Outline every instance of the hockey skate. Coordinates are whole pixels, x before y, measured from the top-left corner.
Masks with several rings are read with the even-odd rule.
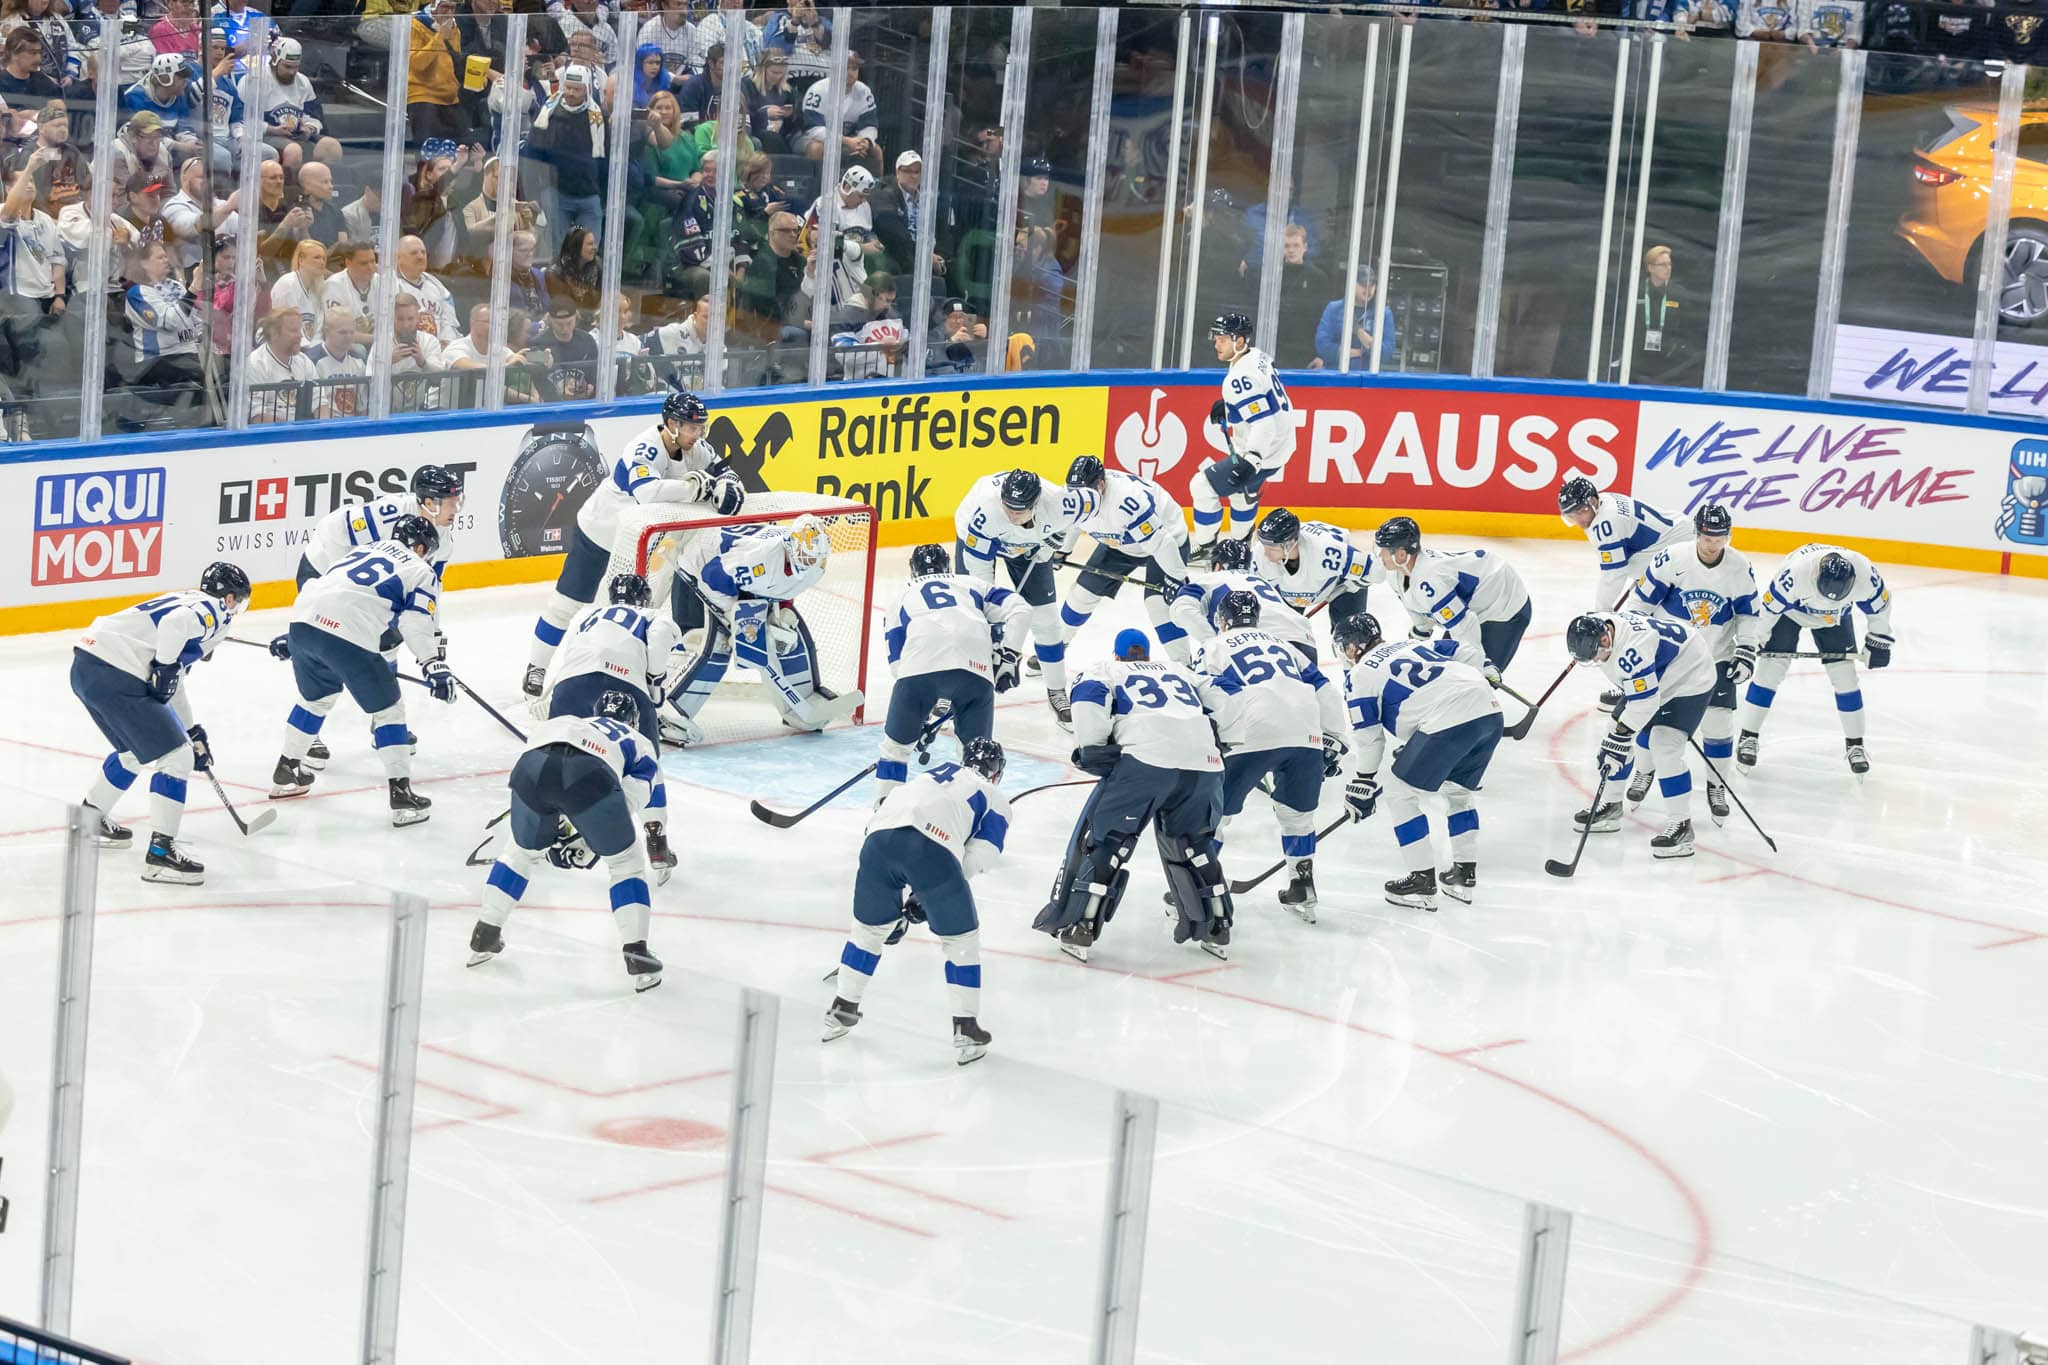
[[[1226,923],[1218,923],[1213,928],[1209,936],[1196,939],[1197,945],[1206,953],[1220,961],[1228,961],[1229,957],[1228,948],[1231,936],[1230,925]]]
[[[663,964],[648,948],[645,940],[624,945],[623,954],[625,965],[636,992],[645,992],[661,984]]]
[[[183,885],[199,885],[203,883],[204,866],[181,853],[172,837],[164,834],[153,834],[147,852],[142,879],[149,882]]]
[[[1689,819],[1674,822],[1666,826],[1664,830],[1650,841],[1652,856],[1658,858],[1676,858],[1693,856],[1695,851],[1692,823]]]
[[[1466,904],[1472,903],[1476,887],[1476,863],[1467,861],[1456,863],[1437,872],[1438,887],[1441,891],[1452,898]]]
[[[1730,812],[1730,806],[1727,785],[1709,780],[1706,785],[1706,797],[1712,819],[1718,825],[1724,823]]]
[[[1076,960],[1085,963],[1089,960],[1089,950],[1097,939],[1093,921],[1082,920],[1061,931],[1058,937],[1062,951]]]
[[[958,1052],[957,1064],[964,1066],[985,1056],[992,1037],[973,1017],[954,1016],[952,1042]]]
[[[414,792],[408,778],[394,778],[388,780],[388,794],[392,825],[396,827],[403,827],[423,822],[429,818],[429,810],[432,804],[430,799]]]
[[[522,690],[525,696],[536,699],[542,696],[546,674],[545,666],[528,666],[523,677]]]
[[[1214,540],[1197,545],[1191,544],[1185,553],[1185,562],[1190,569],[1208,565],[1213,560]]]
[[[1071,732],[1073,727],[1071,706],[1065,689],[1049,689],[1046,693],[1046,699],[1053,712],[1057,724],[1063,729]]]
[[[1611,709],[1622,702],[1622,693],[1618,690],[1602,690],[1599,696],[1599,704],[1602,708]]]
[[[1317,898],[1313,875],[1312,859],[1305,858],[1295,861],[1288,886],[1278,893],[1278,900],[1282,907],[1296,914],[1306,923],[1313,924],[1317,922]]]
[[[271,799],[284,799],[304,795],[314,782],[314,773],[304,764],[280,757],[273,771],[272,784],[269,794]]]
[[[1410,873],[1404,878],[1387,881],[1384,886],[1388,903],[1397,907],[1419,909],[1433,913],[1436,909],[1437,878],[1434,870],[1426,869]]]
[[[1860,777],[1869,771],[1870,765],[1866,749],[1860,740],[1845,740],[1845,755],[1852,773]]]
[[[671,747],[683,748],[703,742],[704,734],[700,727],[691,719],[683,715],[671,702],[658,711],[657,716],[661,742]]]
[[[862,1016],[859,1005],[836,996],[825,1011],[821,1040],[827,1043],[843,1036],[859,1022]]]
[[[103,815],[98,815],[97,846],[104,848],[125,849],[132,846],[133,838],[133,831],[123,826],[113,823]]]
[[[1736,751],[1736,757],[1739,765],[1746,768],[1756,766],[1758,757],[1759,741],[1759,732],[1745,730],[1741,732]]]
[[[1042,666],[1035,653],[1025,655],[1023,670],[1026,675],[1033,676],[1039,676],[1042,671]]]
[[[666,885],[674,868],[678,865],[678,859],[669,846],[663,830],[660,826],[650,823],[645,826],[646,848],[649,865],[653,872],[656,885]]]
[[[305,767],[317,771],[324,769],[331,757],[331,752],[322,740],[317,738],[312,741],[302,762]]]
[[[1646,764],[1639,765],[1626,790],[1626,801],[1631,806],[1639,805],[1645,800],[1655,779],[1654,770]]]
[[[469,943],[470,954],[467,965],[473,967],[487,962],[501,952],[505,946],[501,928],[479,920],[474,926]]]
[[[1593,833],[1617,832],[1620,828],[1622,819],[1622,804],[1617,801],[1607,801],[1597,807],[1576,812],[1573,817],[1574,829],[1588,830]]]

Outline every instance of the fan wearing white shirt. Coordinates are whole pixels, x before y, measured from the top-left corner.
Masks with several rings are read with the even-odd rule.
[[[489,342],[491,321],[489,305],[480,303],[471,308],[469,331],[445,347],[441,355],[449,368],[467,370],[488,368]],[[524,353],[502,344],[497,351],[506,365],[522,365],[527,362]]]
[[[320,382],[322,402],[332,416],[347,417],[368,413],[367,390],[363,383],[346,381],[362,379],[367,373],[367,357],[356,338],[369,336],[371,325],[367,317],[357,317],[344,308],[335,307],[324,313],[320,343],[306,348],[303,354],[312,364]]]
[[[250,423],[283,422],[327,415],[324,403],[315,411],[301,413],[299,399],[303,389],[266,386],[311,384],[319,378],[312,362],[302,353],[303,337],[300,314],[295,308],[279,307],[264,316],[261,326],[263,341],[250,353],[247,362],[251,394]]]
[[[428,254],[424,241],[418,236],[408,235],[399,240],[395,254],[396,271],[394,285],[400,295],[412,296],[419,305],[421,330],[428,332],[445,344],[460,334],[461,324],[454,308],[452,295],[447,286],[427,270]]]
[[[433,334],[419,330],[420,313],[417,299],[401,292],[393,301],[390,312],[394,334],[391,352],[391,371],[394,377],[434,374],[448,369],[441,345]],[[412,378],[394,384],[393,405],[394,410],[434,410],[442,406],[441,385],[428,379]]]
[[[378,317],[384,311],[376,305],[381,292],[377,278],[378,259],[375,245],[365,242],[352,242],[343,248],[339,268],[329,276],[322,292],[323,312],[339,307],[356,316]]]
[[[289,308],[300,316],[303,340],[309,344],[320,338],[324,315],[327,251],[322,243],[314,239],[306,239],[298,244],[292,256],[292,268],[271,287],[271,302],[274,308]]]

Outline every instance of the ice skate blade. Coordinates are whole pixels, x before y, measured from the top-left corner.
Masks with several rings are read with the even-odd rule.
[[[301,786],[294,784],[287,785],[274,785],[269,792],[269,800],[284,800],[307,795],[311,790],[310,786]]]
[[[408,810],[404,811],[392,811],[391,816],[391,822],[394,827],[404,827],[426,822],[430,817],[431,812],[427,810]]]
[[[146,867],[141,874],[141,879],[147,882],[162,884],[195,886],[204,884],[204,872],[188,872],[166,867]]]
[[[1453,888],[1440,884],[1441,893],[1462,904],[1472,904],[1472,893],[1462,888]]]
[[[472,967],[479,966],[492,960],[499,954],[495,952],[481,952],[471,951],[466,965]]]
[[[955,1064],[963,1067],[986,1056],[988,1051],[987,1044],[967,1044],[958,1046],[958,1055]]]
[[[1087,945],[1073,944],[1062,942],[1060,946],[1061,951],[1078,962],[1084,963],[1088,962],[1090,949]]]
[[[1433,913],[1438,909],[1434,898],[1406,897],[1397,897],[1389,894],[1386,898],[1388,904],[1397,908],[1415,909]]]
[[[1313,902],[1297,905],[1281,902],[1282,908],[1301,919],[1304,923],[1313,925],[1318,922],[1315,904]]]
[[[1652,848],[1652,857],[1659,859],[1672,859],[1692,857],[1695,853],[1695,848],[1691,843],[1682,846],[1668,849]]]
[[[1229,957],[1227,946],[1210,942],[1205,940],[1198,940],[1197,945],[1204,952],[1221,961],[1228,961]]]
[[[828,1020],[824,1025],[821,1031],[821,1042],[830,1042],[847,1035],[851,1030],[851,1026]]]
[[[635,993],[643,993],[659,986],[662,982],[662,973],[656,972],[632,977]]]

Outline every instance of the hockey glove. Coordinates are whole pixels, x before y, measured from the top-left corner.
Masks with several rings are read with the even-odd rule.
[[[1342,757],[1346,750],[1342,741],[1333,736],[1324,736],[1323,741],[1323,774],[1326,779],[1338,777],[1342,768]]]
[[[1075,767],[1098,778],[1106,778],[1114,768],[1122,753],[1122,747],[1114,744],[1078,746],[1072,753],[1070,760]]]
[[[770,649],[778,657],[789,653],[799,645],[801,637],[798,627],[798,617],[793,607],[786,604],[778,604],[770,609],[766,616],[767,638]]]
[[[1209,414],[1210,423],[1219,427],[1227,426],[1228,412],[1227,402],[1220,398],[1213,401]]]
[[[1873,670],[1885,668],[1889,663],[1895,639],[1891,635],[1873,632],[1866,637],[1867,663],[1868,667]]]
[[[1171,576],[1166,576],[1150,586],[1150,591],[1169,602],[1177,597],[1186,585],[1185,581]]]
[[[997,693],[1004,693],[1016,687],[1020,682],[1022,665],[1020,652],[1012,648],[998,647],[994,652],[994,685]]]
[[[744,486],[737,477],[720,477],[713,483],[706,500],[710,502],[721,516],[732,516],[739,513],[744,501]]]
[[[456,701],[456,689],[454,679],[444,662],[437,659],[427,661],[422,668],[433,699],[447,703]]]
[[[1362,821],[1373,815],[1382,790],[1373,773],[1363,773],[1354,777],[1345,790],[1345,804],[1353,821]]]
[[[213,758],[206,733],[202,725],[195,724],[186,731],[194,754],[194,769],[203,774],[212,772]]]
[[[1433,623],[1425,623],[1421,624],[1411,624],[1411,639],[1419,641],[1427,641],[1434,636],[1435,628]]]
[[[1258,473],[1258,468],[1252,461],[1241,454],[1233,451],[1227,458],[1227,471],[1229,480],[1233,486],[1240,487],[1252,481]]]
[[[288,661],[291,657],[291,649],[288,635],[280,634],[269,643],[269,651],[274,658],[283,661]]]
[[[1752,645],[1740,645],[1736,648],[1730,667],[1730,681],[1732,686],[1739,688],[1745,684],[1755,672],[1758,650]]]
[[[1489,685],[1495,688],[1501,687],[1501,670],[1488,660],[1480,665],[1480,671]]]
[[[149,670],[148,692],[153,699],[161,703],[170,703],[179,686],[180,670],[178,664],[152,661]]]
[[[1626,775],[1632,765],[1634,733],[1629,727],[1618,725],[1602,740],[1597,757],[1599,769],[1605,779],[1612,781]]]

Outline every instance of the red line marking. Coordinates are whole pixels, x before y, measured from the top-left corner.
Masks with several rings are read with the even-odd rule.
[[[1239,964],[1231,963],[1216,965],[1150,978],[1156,981],[1174,983],[1234,969]]]
[[[805,1156],[801,1159],[806,1162],[829,1163],[843,1156],[880,1150],[913,1142],[922,1141],[941,1136],[937,1130],[903,1135],[882,1140]]]
[[[1522,1038],[1512,1038],[1475,1045],[1442,1053],[1446,1058],[1460,1058],[1520,1045],[1529,1041]]]
[[[16,738],[0,736],[0,740],[21,747],[57,755],[104,762],[105,754],[96,754],[37,743]],[[249,785],[222,778],[222,785],[237,788],[267,796],[268,788]],[[194,780],[203,779],[203,774],[194,773]]]
[[[523,1112],[519,1108],[473,1096],[445,1085],[415,1077],[416,1088],[435,1090],[479,1107],[484,1112],[471,1117],[452,1117],[414,1126],[414,1133],[422,1133],[445,1127],[467,1124],[482,1124]],[[334,1060],[354,1068],[376,1074],[380,1071],[377,1065],[337,1054],[330,1054]]]
[[[586,1204],[601,1204],[639,1195],[665,1191],[699,1184],[712,1179],[722,1178],[726,1170],[722,1162],[718,1169],[692,1176],[586,1197],[582,1202]]]
[[[934,1239],[937,1235],[929,1230],[915,1227],[855,1208],[848,1207],[805,1192],[773,1184],[768,1184],[764,1187],[770,1191],[804,1200],[829,1210],[907,1234],[927,1239]]]
[[[1975,945],[1976,949],[1980,951],[2000,948],[2048,939],[2048,934],[2037,932],[2028,932],[2009,938],[1990,943]]]
[[[1771,869],[1756,868],[1744,871],[1725,874],[1702,880],[1701,885],[1725,883],[1770,874]]]
[[[423,1043],[420,1048],[458,1061],[496,1071],[580,1097],[594,1099],[610,1099],[728,1075],[730,1069],[726,1068],[641,1083],[611,1090],[592,1090],[487,1059],[460,1052],[439,1044]]]

